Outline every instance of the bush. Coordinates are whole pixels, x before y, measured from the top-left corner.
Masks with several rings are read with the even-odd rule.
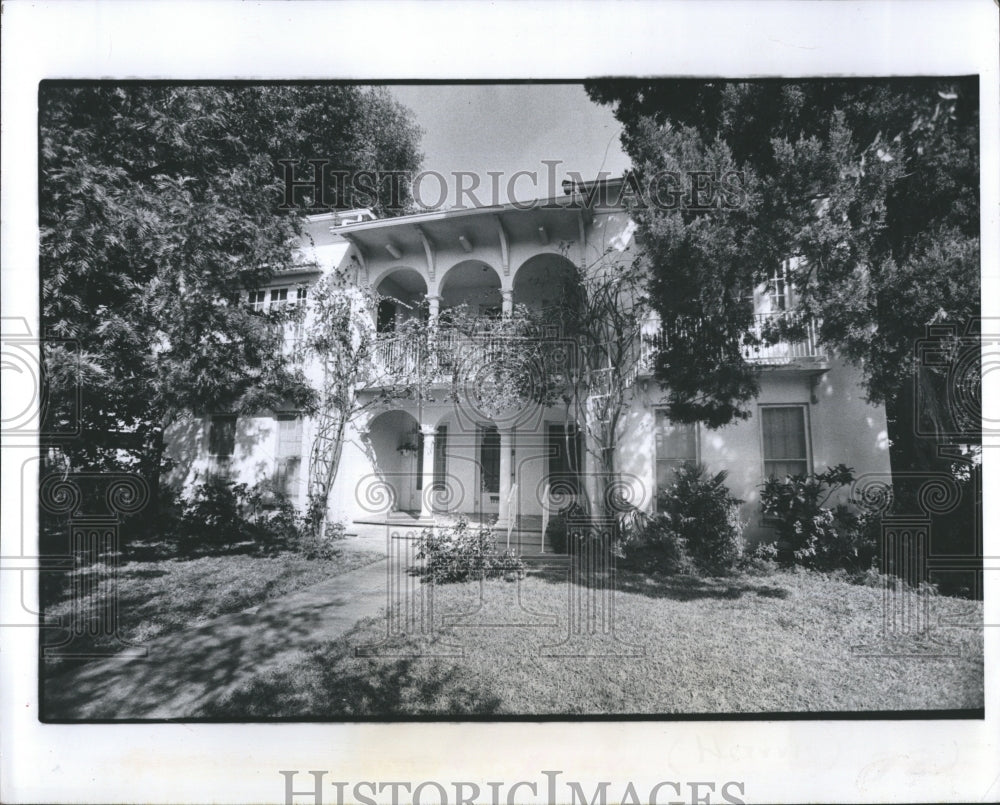
[[[637,568],[658,570],[667,573],[682,573],[696,571],[709,574],[729,573],[743,553],[743,524],[739,518],[739,507],[742,501],[732,496],[725,484],[726,471],[710,476],[701,465],[684,467],[675,471],[674,482],[658,496],[658,512],[645,514],[633,508],[622,513],[618,519],[619,551],[627,564]]]
[[[568,519],[580,520],[586,517],[586,510],[576,503],[572,503],[562,509],[549,520],[544,536],[548,541],[553,553],[568,553]]]
[[[329,524],[325,535],[318,535],[308,515],[300,515],[289,499],[266,482],[250,486],[217,476],[210,476],[201,484],[195,487],[184,502],[178,528],[180,540],[189,543],[189,547],[219,548],[252,541],[258,550],[267,553],[294,551],[308,558],[329,559],[340,555],[335,540],[338,533],[342,536],[345,527],[340,523]]]
[[[825,505],[833,494],[854,480],[853,469],[842,464],[808,476],[788,476],[783,479],[769,478],[762,487],[761,502],[764,515],[775,520],[778,533],[776,546],[778,560],[784,564],[797,564],[819,570],[845,569],[855,571],[868,569],[876,559],[879,541],[879,519],[869,512],[853,510],[843,504],[831,509]]]
[[[674,482],[659,494],[657,511],[663,515],[663,522],[658,528],[671,530],[669,542],[685,548],[690,559],[699,570],[706,573],[717,574],[730,572],[743,552],[743,523],[739,517],[739,508],[743,501],[732,496],[725,482],[728,474],[725,470],[710,476],[703,465],[687,466],[675,470]]]
[[[684,573],[690,572],[694,569],[683,537],[674,529],[668,516],[661,512],[640,517],[633,514],[620,530],[619,545],[619,553],[627,566],[648,571],[657,571],[669,574]]]
[[[762,542],[757,544],[750,550],[745,552],[740,564],[741,571],[769,575],[777,569],[777,548],[775,542]]]
[[[211,475],[193,489],[189,497],[184,500],[180,519],[181,539],[201,545],[218,547],[244,541],[252,537],[252,526],[245,518],[243,512],[248,497],[249,489],[246,484],[237,484],[223,476]]]
[[[453,527],[424,529],[417,543],[417,558],[426,560],[420,571],[423,576],[436,583],[456,582],[494,578],[514,579],[524,577],[524,565],[521,559],[508,551],[500,553],[491,527],[470,528],[468,519],[461,516]]]

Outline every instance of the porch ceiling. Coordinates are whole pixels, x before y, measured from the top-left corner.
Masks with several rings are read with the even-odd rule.
[[[568,196],[566,201],[522,210],[507,205],[464,210],[432,212],[336,227],[331,230],[347,238],[365,251],[368,259],[389,259],[386,247],[390,244],[402,254],[401,260],[423,261],[425,253],[421,230],[435,248],[458,246],[460,237],[465,238],[473,248],[485,246],[492,248],[498,242],[497,219],[501,222],[510,241],[527,241],[538,243],[541,236],[539,229],[543,229],[548,242],[577,240],[579,236],[579,217],[581,212],[587,225],[593,218],[593,210],[571,206]]]

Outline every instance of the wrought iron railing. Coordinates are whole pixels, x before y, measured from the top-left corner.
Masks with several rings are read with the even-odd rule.
[[[543,335],[513,335],[493,333],[471,334],[441,327],[431,334],[380,334],[373,349],[372,363],[376,376],[393,383],[414,381],[420,378],[426,381],[445,381],[451,378],[457,370],[463,374],[474,373],[477,368],[498,360],[513,361],[515,355],[528,356],[540,364],[537,371],[548,383],[558,383],[568,379],[574,356],[565,339],[553,338]]]
[[[747,362],[763,365],[786,365],[801,361],[824,361],[827,357],[825,351],[819,344],[816,322],[810,320],[804,324],[804,334],[802,338],[772,342],[767,338],[774,327],[789,319],[789,313],[774,314],[755,314],[749,331],[756,343],[740,345],[742,356]],[[641,356],[639,363],[643,373],[651,372],[657,353],[666,346],[671,333],[667,328],[653,329],[647,327],[642,337]]]

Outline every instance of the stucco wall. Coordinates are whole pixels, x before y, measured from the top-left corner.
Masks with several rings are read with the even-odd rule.
[[[803,404],[806,409],[813,472],[841,463],[853,467],[856,475],[868,472],[890,472],[887,427],[884,408],[870,405],[864,400],[857,370],[834,358],[828,372],[820,376],[814,390],[810,385],[809,376],[802,372],[767,371],[762,375],[760,396],[751,404],[751,418],[714,430],[699,426],[699,458],[711,472],[727,469],[729,486],[735,496],[745,500],[742,514],[747,523],[747,536],[752,542],[771,533],[762,524],[759,508],[759,495],[764,476],[759,410],[761,406],[772,404]],[[653,505],[655,485],[655,410],[662,397],[659,387],[650,382],[643,392],[641,382],[636,390],[634,403],[627,412],[620,441],[619,462],[626,481],[633,485],[635,503],[647,507]]]

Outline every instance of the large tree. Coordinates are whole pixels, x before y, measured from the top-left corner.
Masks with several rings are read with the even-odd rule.
[[[958,381],[946,366],[927,366],[915,349],[930,324],[963,325],[979,316],[978,84],[975,78],[765,81],[595,81],[587,87],[593,100],[612,105],[624,128],[623,142],[636,167],[641,203],[635,209],[651,279],[652,303],[667,322],[676,322],[659,365],[661,379],[670,387],[670,405],[675,418],[717,425],[745,415],[757,388],[753,369],[738,362],[738,344],[753,340],[745,297],[786,258],[797,258],[789,267],[797,291],[794,315],[772,337],[790,337],[807,319],[819,322],[818,339],[861,368],[867,397],[887,406],[896,469],[932,466],[940,439],[918,438],[918,434],[962,430],[954,402],[955,381],[971,386],[961,393],[974,398],[978,376],[974,367]],[[741,194],[733,205],[720,193],[710,205],[690,193],[688,171],[742,172]],[[651,182],[666,171],[679,171],[682,192],[671,210],[653,202]],[[941,334],[941,349],[955,349],[958,340]],[[914,421],[915,398],[923,404]]]
[[[299,367],[282,352],[277,317],[248,310],[245,294],[295,262],[303,214],[314,209],[284,209],[284,159],[308,168],[307,159],[327,160],[329,171],[412,171],[419,167],[418,132],[409,113],[384,90],[349,86],[203,86],[151,84],[46,83],[40,89],[40,264],[45,366],[49,388],[47,427],[56,430],[60,419],[71,419],[82,428],[82,437],[63,444],[63,455],[72,467],[132,466],[154,477],[159,469],[163,429],[180,410],[255,410],[283,398],[307,407],[316,400]],[[398,213],[408,200],[404,191],[384,185],[362,200],[384,213]],[[334,201],[341,207],[352,207],[351,181]]]

